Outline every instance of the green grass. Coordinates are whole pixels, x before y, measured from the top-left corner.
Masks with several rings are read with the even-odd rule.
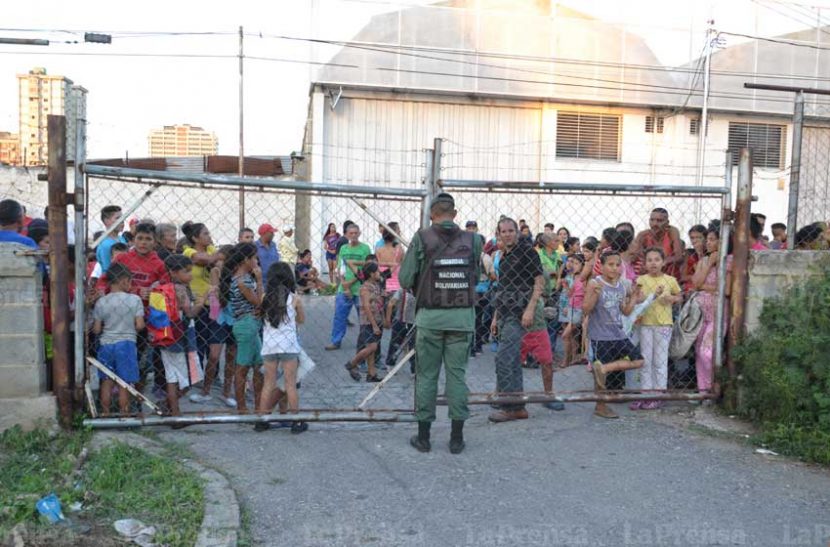
[[[4,537],[17,522],[37,522],[35,504],[38,499],[52,492],[57,493],[65,509],[71,502],[83,500],[84,491],[73,488],[72,481],[67,479],[75,467],[78,455],[90,437],[89,433],[84,431],[74,433],[52,432],[45,429],[23,432],[18,425],[0,434],[0,537]]]
[[[123,518],[134,518],[156,527],[155,542],[170,545],[194,545],[203,517],[203,493],[200,479],[178,462],[166,457],[154,456],[140,450],[120,443],[102,449],[91,458],[86,468],[87,488],[97,495],[92,511],[98,516],[112,521]]]
[[[17,523],[24,523],[28,531],[41,539],[53,536],[56,531],[37,514],[35,504],[41,497],[53,492],[59,497],[65,514],[73,520],[79,520],[91,525],[100,533],[115,535],[111,522],[124,518],[134,518],[156,527],[155,543],[173,546],[194,545],[203,517],[204,500],[201,479],[176,460],[183,455],[173,447],[167,448],[163,456],[156,456],[120,443],[110,445],[90,455],[77,476],[72,477],[80,452],[92,437],[88,431],[54,433],[41,428],[27,433],[16,426],[0,434],[0,538],[4,538]],[[68,513],[69,504],[82,501],[85,509],[80,513]],[[84,545],[82,536],[77,544],[68,539],[70,545]]]

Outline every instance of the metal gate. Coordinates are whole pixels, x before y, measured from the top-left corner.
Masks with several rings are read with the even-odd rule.
[[[142,224],[153,223],[161,247],[164,229],[172,227],[178,239],[185,221],[204,223],[216,244],[235,243],[241,237],[239,219],[244,216],[257,239],[260,225],[269,225],[277,232],[276,241],[292,237],[300,252],[309,249],[321,283],[315,294],[304,296],[308,318],[300,331],[302,346],[316,366],[301,382],[299,414],[262,416],[251,413],[253,400],[247,400],[248,414],[225,406],[228,356],[226,344],[208,368],[216,370],[208,402],[184,403],[182,417],[167,417],[154,399],[152,381],[160,366],[152,349],[144,349],[141,362],[148,402],[136,416],[93,417],[85,422],[94,427],[212,423],[239,423],[286,420],[407,421],[413,420],[414,377],[406,365],[389,374],[406,351],[388,354],[388,332],[383,338],[381,362],[388,376],[380,385],[354,382],[343,365],[356,349],[358,326],[349,326],[338,350],[323,349],[332,342],[335,295],[331,294],[329,270],[321,239],[330,222],[341,232],[345,219],[359,224],[362,239],[373,248],[383,224],[397,221],[403,247],[426,218],[424,207],[439,190],[455,194],[459,225],[474,220],[479,232],[489,240],[502,214],[526,222],[533,234],[544,232],[544,224],[554,222],[556,234],[564,227],[580,239],[580,250],[589,235],[600,239],[604,229],[631,222],[634,232],[646,231],[649,215],[654,209],[665,208],[686,242],[692,226],[715,227],[723,241],[727,241],[731,221],[723,215],[730,207],[731,168],[726,170],[724,187],[656,186],[652,185],[542,182],[535,180],[467,180],[453,177],[453,165],[443,165],[440,138],[425,162],[423,186],[403,188],[305,182],[289,177],[274,179],[141,170],[88,164],[84,166],[87,212],[96,216],[106,205],[120,204],[127,231],[137,231]],[[469,359],[467,378],[473,404],[566,401],[570,402],[704,399],[718,396],[715,378],[723,360],[724,292],[722,288],[711,303],[718,315],[713,322],[710,376],[700,390],[692,357],[669,362],[667,389],[642,387],[638,370],[613,375],[605,389],[597,389],[586,364],[553,368],[553,389],[545,389],[542,371],[531,358],[521,370],[525,380],[520,390],[497,393],[496,354],[488,349],[500,340],[484,334],[483,350]],[[568,332],[577,362],[593,351],[584,342],[586,333]],[[87,367],[84,379],[91,413],[99,414],[91,392],[96,386],[97,369]],[[561,341],[564,334],[557,310],[544,327]],[[76,346],[76,360],[89,363],[95,348],[89,342]],[[717,261],[721,288],[725,279],[726,245],[721,246]],[[84,272],[82,285],[90,298],[95,298],[95,285]],[[91,232],[85,235],[95,248],[107,235]],[[76,271],[87,272],[88,258],[78,253]],[[86,299],[79,299],[77,313],[88,322],[91,316],[84,308]],[[213,339],[205,341],[205,360],[209,360]],[[561,359],[561,345],[553,351]]]

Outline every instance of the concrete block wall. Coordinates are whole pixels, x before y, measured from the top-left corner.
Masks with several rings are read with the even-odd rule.
[[[746,319],[747,332],[751,333],[760,326],[759,320],[765,299],[779,296],[799,281],[809,276],[816,275],[815,265],[820,261],[830,259],[830,254],[826,251],[752,251],[749,266],[749,280]]]
[[[46,392],[46,370],[44,358],[42,295],[42,281],[34,257],[17,255],[16,252],[28,250],[25,246],[9,243],[0,243],[0,431],[18,422],[26,428],[41,419],[55,421],[55,404],[52,396]]]

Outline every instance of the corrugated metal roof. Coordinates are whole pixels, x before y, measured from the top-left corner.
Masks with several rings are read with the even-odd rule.
[[[152,158],[123,158],[92,160],[88,163],[100,165],[127,167],[152,170],[197,173],[233,174],[238,173],[238,156],[220,155],[208,156],[176,157]],[[290,156],[244,156],[244,175],[249,176],[269,177],[293,174],[293,163]]]

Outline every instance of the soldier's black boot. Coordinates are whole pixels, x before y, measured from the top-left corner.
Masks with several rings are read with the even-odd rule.
[[[465,449],[465,443],[463,437],[463,432],[464,420],[452,420],[451,429],[451,435],[449,443],[449,449],[451,454],[459,454]]]
[[[423,421],[418,421],[418,434],[411,437],[410,442],[411,445],[420,452],[425,453],[431,451],[430,436],[430,432],[431,422]]]

